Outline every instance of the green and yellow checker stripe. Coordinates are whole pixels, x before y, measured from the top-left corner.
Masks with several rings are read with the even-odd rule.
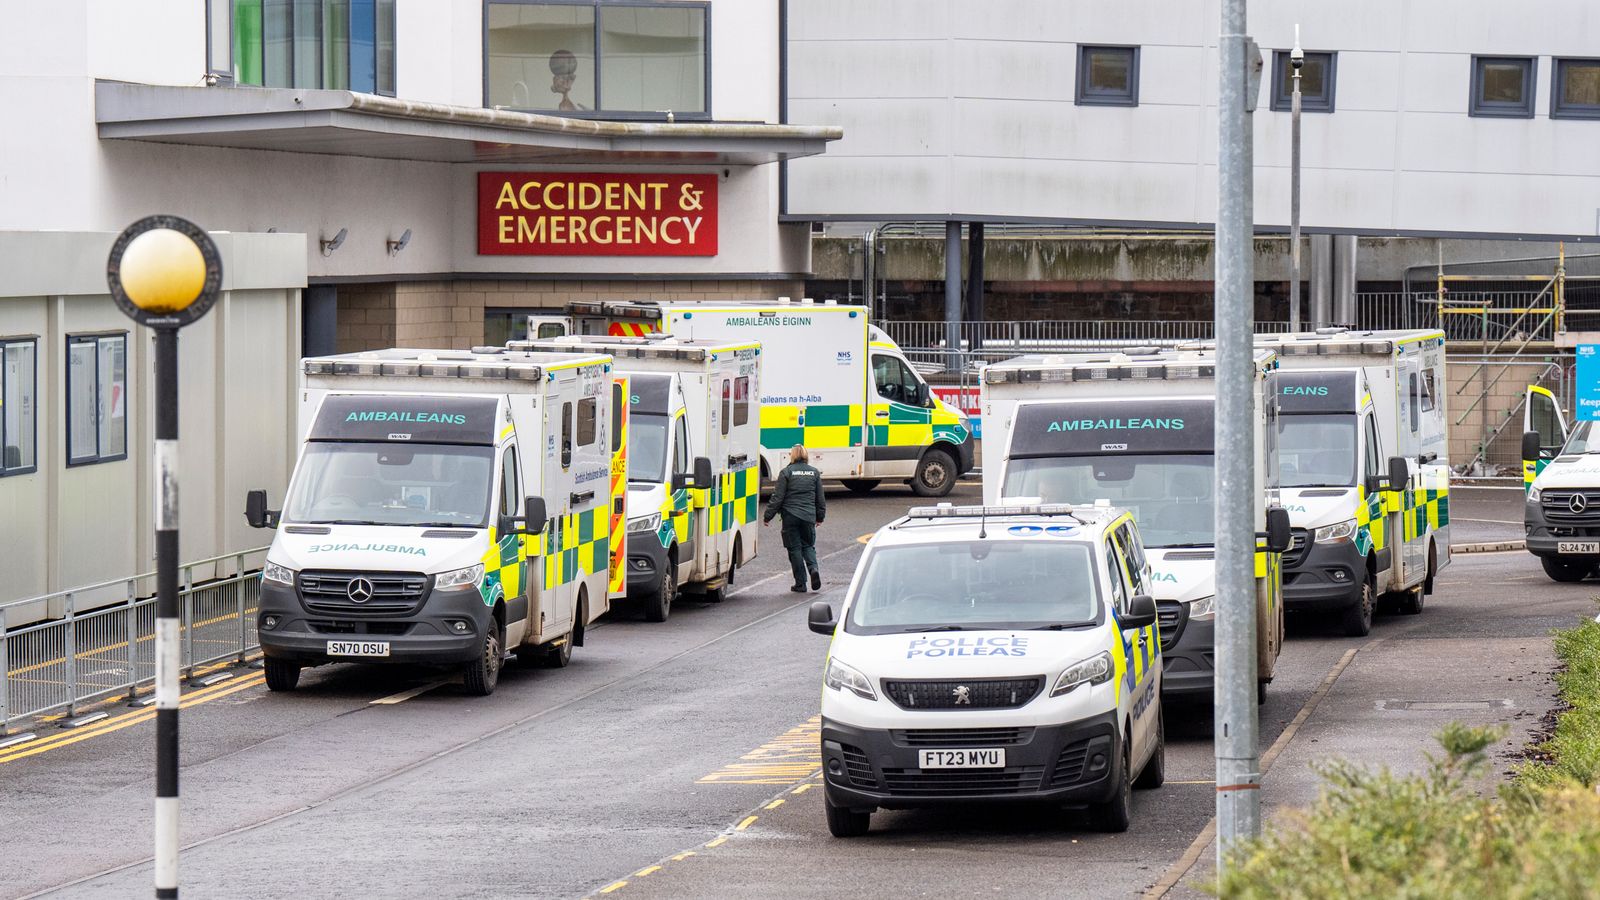
[[[1386,509],[1382,492],[1368,493],[1364,486],[1358,486],[1358,503],[1356,513],[1357,532],[1356,537],[1356,546],[1359,553],[1364,556],[1370,552],[1384,549],[1387,545],[1386,522]]]
[[[926,409],[895,402],[869,404],[868,446],[927,446],[938,440],[945,440],[958,445],[968,440],[969,432],[961,423],[958,415],[943,408]]]
[[[1447,475],[1425,472],[1419,480],[1423,483],[1404,492],[1404,507],[1402,511],[1403,539],[1407,541],[1415,540],[1449,523],[1448,490]]]
[[[593,573],[605,570],[609,559],[609,535],[608,508],[603,505],[592,509],[562,516],[550,522],[543,535],[544,587],[549,590]]]
[[[491,606],[505,597],[516,597],[522,594],[527,558],[527,541],[524,535],[517,533],[497,536],[497,529],[492,526],[489,530],[490,546],[481,559],[485,572],[478,588],[485,604]]]
[[[675,538],[679,543],[686,542],[692,532],[694,512],[689,490],[683,489],[676,491],[667,491],[659,509],[660,523],[656,534],[663,548],[670,547]]]
[[[799,443],[809,448],[840,448],[860,446],[864,436],[865,405],[856,404],[769,405],[763,404],[760,411],[761,444],[764,449],[787,449]]]
[[[722,474],[712,488],[698,493],[705,495],[703,504],[708,516],[707,534],[717,534],[756,520],[758,512],[759,470],[752,464],[738,470]]]

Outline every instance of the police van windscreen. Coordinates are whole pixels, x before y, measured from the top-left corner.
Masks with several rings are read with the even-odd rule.
[[[1146,547],[1211,546],[1214,542],[1214,462],[1212,454],[1118,454],[1014,459],[1008,463],[1002,497],[1039,497],[1045,503],[1092,503],[1101,500],[1133,512]]]
[[[431,444],[403,444],[383,442],[307,442],[288,494],[282,519],[292,523],[454,527],[486,527],[494,456],[493,447]]]
[[[628,480],[633,481],[659,483],[665,480],[664,473],[668,442],[669,418],[664,415],[634,413],[629,420],[628,453]]]
[[[989,539],[884,547],[872,553],[845,625],[847,633],[862,634],[1069,627],[1100,622],[1100,598],[1088,544],[1044,539],[1004,539],[1005,525],[994,523]]]
[[[1293,414],[1277,416],[1277,446],[1280,486],[1289,488],[1306,487],[1347,487],[1355,484],[1357,457],[1356,447],[1357,417],[1351,414]]]

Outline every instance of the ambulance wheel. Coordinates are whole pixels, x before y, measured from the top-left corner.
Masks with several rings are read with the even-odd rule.
[[[957,477],[955,460],[944,450],[930,450],[923,455],[910,482],[913,492],[919,497],[943,497],[949,494],[953,488]]]
[[[722,585],[718,587],[707,590],[705,594],[706,601],[712,603],[721,603],[728,599],[735,580],[738,564],[738,548],[736,543],[734,555],[724,576]]]
[[[881,484],[881,479],[843,479],[842,484],[850,491],[855,494],[868,494]]]
[[[573,647],[582,643],[586,617],[586,599],[582,594],[574,611],[574,621],[572,630],[565,638],[559,639],[548,647],[543,658],[544,665],[548,668],[564,668],[570,664]]]
[[[1152,789],[1160,787],[1164,782],[1164,711],[1158,709],[1156,727],[1157,731],[1155,747],[1133,785],[1135,789]]]
[[[847,838],[863,836],[869,832],[871,814],[867,812],[858,812],[848,807],[836,806],[826,792],[824,798],[827,824],[830,832],[835,838]]]
[[[1117,833],[1126,832],[1131,824],[1132,788],[1129,769],[1130,741],[1125,738],[1122,749],[1111,776],[1114,780],[1114,793],[1110,800],[1090,806],[1090,817],[1094,827],[1102,832]]]
[[[279,692],[290,692],[296,689],[302,669],[300,665],[292,662],[271,657],[263,658],[265,681],[270,691]]]
[[[1267,688],[1268,682],[1264,681],[1258,681],[1256,691],[1256,699],[1258,706],[1265,704],[1267,697]]]
[[[1424,586],[1419,586],[1409,591],[1403,592],[1396,596],[1395,610],[1404,615],[1419,615],[1423,610],[1426,590]]]
[[[1428,563],[1427,574],[1422,589],[1423,594],[1430,595],[1434,593],[1435,578],[1437,569],[1436,554],[1436,545],[1430,541],[1429,548]]]
[[[502,665],[504,653],[499,624],[491,621],[478,657],[466,665],[463,670],[464,684],[468,693],[477,696],[487,696],[493,693],[497,685]]]
[[[654,594],[646,598],[643,603],[644,618],[650,622],[665,622],[670,614],[670,609],[677,592],[675,565],[669,557],[663,567],[657,590]]]
[[[1377,599],[1373,579],[1369,576],[1363,582],[1358,602],[1347,608],[1342,615],[1341,624],[1345,635],[1353,637],[1361,637],[1370,634]]]
[[[1548,577],[1555,581],[1565,583],[1573,583],[1580,582],[1592,572],[1594,568],[1593,563],[1577,563],[1548,558],[1541,558],[1541,563]]]

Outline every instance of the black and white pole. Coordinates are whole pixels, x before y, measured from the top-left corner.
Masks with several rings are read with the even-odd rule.
[[[202,317],[214,303],[220,290],[222,271],[218,250],[207,234],[192,223],[178,217],[158,215],[139,220],[118,236],[107,261],[107,278],[112,298],[126,315],[154,331],[155,417],[153,476],[157,570],[157,602],[155,628],[155,681],[157,741],[154,822],[154,885],[156,898],[178,897],[179,712],[181,655],[178,586],[178,330]]]

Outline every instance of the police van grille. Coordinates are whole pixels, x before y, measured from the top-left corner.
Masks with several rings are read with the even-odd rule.
[[[311,570],[302,572],[299,578],[300,593],[306,607],[314,611],[346,614],[389,615],[411,613],[419,606],[426,592],[427,577],[419,573],[377,573]],[[349,596],[350,583],[357,579],[366,579],[372,586],[372,598],[363,603],[355,603]]]
[[[1051,779],[1051,787],[1062,787],[1077,783],[1082,777],[1088,754],[1089,740],[1082,740],[1065,747],[1058,756]]]
[[[1012,679],[925,680],[884,680],[883,689],[893,702],[904,709],[949,710],[1015,708],[1025,705],[1039,693],[1045,679],[1041,676]],[[957,702],[964,697],[959,688],[967,688],[964,696],[968,703]]]
[[[853,745],[843,744],[842,748],[846,769],[846,775],[854,786],[865,788],[877,788],[877,782],[870,763],[865,753],[859,748]]]
[[[1024,744],[1032,740],[1034,729],[1030,727],[1014,728],[962,729],[919,729],[890,731],[892,739],[903,746],[918,747],[945,747],[978,748]]]
[[[1044,766],[1024,766],[990,770],[968,769],[932,770],[912,769],[883,769],[885,786],[892,795],[978,796],[983,795],[1032,792],[1039,789],[1044,771]]]
[[[1188,617],[1188,610],[1186,605],[1177,601],[1163,600],[1157,602],[1158,630],[1163,651],[1169,650],[1176,644],[1182,633]]]

